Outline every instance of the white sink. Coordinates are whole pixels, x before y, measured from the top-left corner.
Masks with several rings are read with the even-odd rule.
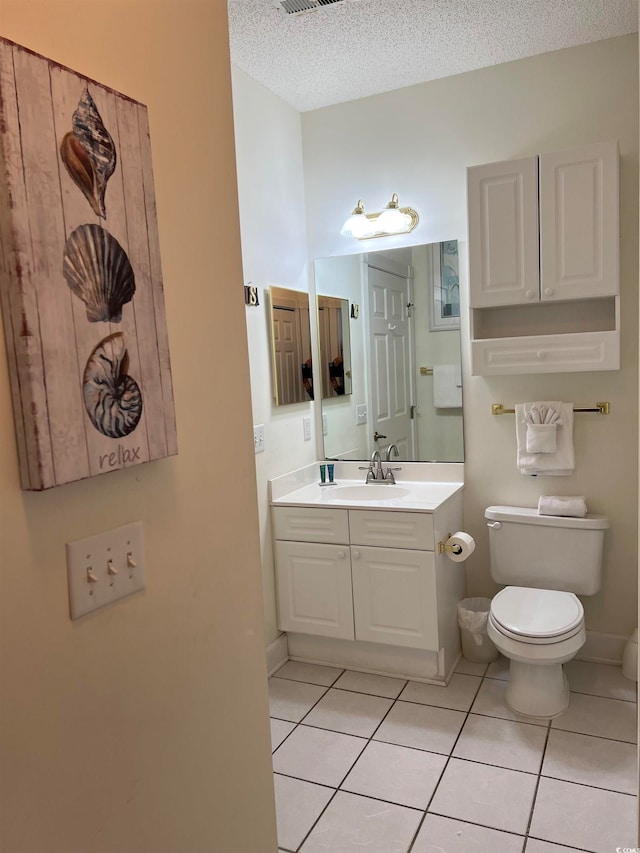
[[[410,490],[399,485],[395,484],[381,485],[383,484],[361,484],[363,485],[343,486],[339,486],[334,489],[331,497],[338,500],[353,501],[373,501],[396,500],[410,495]]]

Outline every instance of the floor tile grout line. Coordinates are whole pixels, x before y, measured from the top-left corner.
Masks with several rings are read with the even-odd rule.
[[[627,792],[612,788],[605,787],[567,779],[561,777],[548,775],[540,772],[540,779],[548,779],[582,787],[598,791],[604,791],[610,793],[619,794],[623,796],[628,796],[635,799],[639,795],[635,794],[630,794]]]
[[[551,719],[547,728],[545,740],[541,757],[539,770],[532,800],[530,812],[525,831],[525,849],[528,841],[530,827],[532,822],[540,784],[542,768],[543,766],[551,730]]]
[[[565,844],[560,846],[562,846],[577,853],[593,853],[595,852],[587,849],[588,848],[576,847],[569,844]],[[556,842],[552,842],[539,836],[533,836],[529,835],[526,840],[540,841],[547,844],[556,844]]]
[[[429,809],[449,764],[458,741],[463,730],[470,715],[472,706],[475,701],[486,676],[482,676],[478,685],[457,735],[448,754],[444,765],[425,808],[424,813],[418,825],[411,841],[407,849],[407,853],[411,853],[429,811]]]
[[[315,827],[337,795],[339,789],[334,789],[333,793],[322,810],[319,814],[315,821],[314,820],[307,832],[300,843],[296,848],[296,853],[301,850],[302,846],[303,846]]]

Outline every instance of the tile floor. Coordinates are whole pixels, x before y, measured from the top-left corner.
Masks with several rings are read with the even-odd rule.
[[[508,673],[507,662],[502,658],[488,666],[462,661],[447,687],[288,661],[269,681],[279,850],[311,853],[365,850],[369,853],[483,853],[612,853],[617,848],[637,846],[636,685],[623,677],[620,668],[575,661],[565,666],[572,692],[569,710],[549,724],[522,720],[506,708],[503,699]]]

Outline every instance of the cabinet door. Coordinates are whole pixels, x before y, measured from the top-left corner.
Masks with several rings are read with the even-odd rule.
[[[355,639],[386,644],[434,650],[438,649],[437,607],[435,577],[435,557],[434,552],[351,546],[355,629]]]
[[[586,146],[566,152],[540,155],[540,213],[541,289],[543,301],[617,295],[619,287],[618,142],[610,142]]]
[[[538,178],[537,156],[519,160],[471,167],[467,169],[468,188],[470,306],[474,308],[501,306],[539,301]]]
[[[353,605],[349,548],[345,546],[285,541],[276,541],[276,568],[278,623],[279,629],[353,640],[354,636]]]

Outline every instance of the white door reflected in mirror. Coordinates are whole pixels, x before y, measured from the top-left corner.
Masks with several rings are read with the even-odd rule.
[[[367,461],[375,449],[384,454],[391,443],[398,445],[401,461],[463,462],[464,456],[459,318],[460,290],[457,241],[453,241],[314,261],[315,290],[318,300],[342,300],[345,306],[342,321],[349,331],[351,368],[351,394],[323,395],[322,404],[324,457]],[[355,304],[360,305],[357,319],[346,307]],[[449,382],[452,388],[434,387]]]

